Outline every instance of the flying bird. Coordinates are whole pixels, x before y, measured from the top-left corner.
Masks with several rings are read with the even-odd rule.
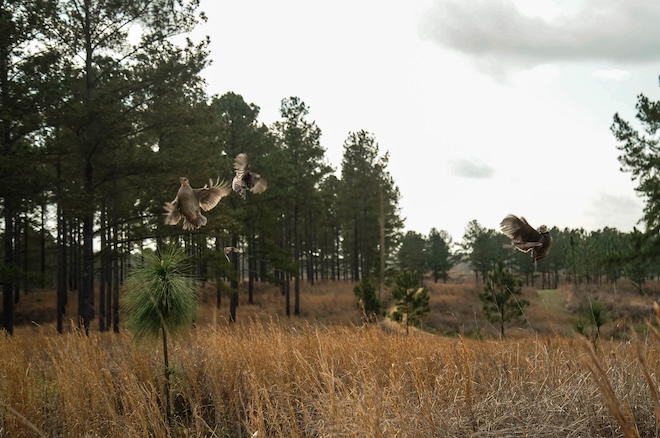
[[[183,216],[183,230],[190,230],[198,229],[207,224],[207,218],[201,214],[201,210],[208,211],[215,207],[221,198],[225,197],[231,192],[228,184],[224,182],[220,183],[219,178],[214,185],[212,178],[204,187],[195,189],[191,187],[189,180],[185,177],[179,177],[181,185],[174,200],[164,204],[165,216],[164,223],[168,225],[176,225]]]
[[[552,238],[549,234],[547,227],[544,224],[539,227],[538,231],[529,224],[523,216],[519,218],[515,215],[509,214],[501,221],[500,226],[502,233],[509,237],[512,241],[511,245],[506,247],[512,247],[522,252],[526,253],[531,251],[532,260],[535,265],[537,261],[547,256],[552,245]]]
[[[241,253],[241,250],[238,248],[231,246],[227,247],[224,247],[224,254],[227,260],[227,261],[231,261],[229,257],[229,254],[230,252]]]
[[[235,158],[234,163],[235,175],[232,182],[232,189],[236,192],[244,199],[246,198],[246,192],[249,191],[256,194],[264,192],[267,187],[267,180],[258,174],[249,170],[248,159],[246,153],[240,153]]]

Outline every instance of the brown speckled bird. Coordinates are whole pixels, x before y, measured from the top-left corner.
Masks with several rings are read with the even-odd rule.
[[[509,214],[500,222],[501,232],[513,240],[510,246],[522,252],[531,252],[532,260],[535,265],[537,261],[547,256],[552,245],[552,238],[549,234],[547,227],[544,224],[539,227],[538,231],[528,224],[524,217],[517,218],[515,215]]]
[[[202,188],[194,189],[190,186],[189,180],[185,177],[179,177],[181,185],[174,200],[165,204],[165,217],[164,222],[168,225],[176,225],[183,216],[183,230],[190,230],[198,229],[207,224],[207,218],[202,215],[200,209],[208,211],[215,207],[221,198],[227,196],[230,191],[229,185],[223,181],[221,184],[218,180],[214,185],[212,180]]]
[[[264,192],[267,187],[267,180],[258,174],[249,170],[248,159],[246,153],[241,153],[236,156],[234,163],[235,175],[232,182],[233,191],[234,190],[245,200],[247,191],[257,194]]]

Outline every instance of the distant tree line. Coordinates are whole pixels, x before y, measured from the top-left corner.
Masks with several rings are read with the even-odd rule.
[[[541,288],[557,288],[561,278],[573,284],[614,284],[622,278],[628,278],[640,291],[648,280],[660,277],[660,255],[655,252],[655,240],[648,234],[635,229],[631,232],[626,233],[610,228],[588,232],[583,229],[559,229],[555,227],[549,230],[554,242],[549,255],[537,263],[536,273],[529,254],[506,248],[511,241],[499,231],[481,226],[476,219],[467,224],[462,242],[455,244],[445,231],[431,230],[428,237],[410,230],[403,236],[398,254],[399,265],[407,269],[417,269],[428,274],[435,282],[439,279],[446,281],[449,277],[449,270],[459,263],[466,263],[474,273],[475,283],[486,282],[489,274],[496,270],[499,262],[508,270],[520,276],[526,285]]]

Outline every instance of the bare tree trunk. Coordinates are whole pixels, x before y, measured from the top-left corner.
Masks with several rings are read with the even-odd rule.
[[[265,258],[260,256],[258,259],[259,261],[259,281],[264,282],[267,277],[267,272],[268,266]],[[264,232],[261,228],[259,235],[259,247],[255,254],[261,254],[265,247],[264,242],[265,244]]]
[[[300,264],[301,260],[301,245],[299,233],[298,222],[298,208],[297,204],[294,208],[294,231],[293,229],[294,236],[294,240],[295,262],[296,267],[294,279],[294,315],[299,317],[300,313],[300,275],[301,268]]]
[[[5,268],[11,273],[14,263],[14,244],[13,240],[14,224],[14,197],[10,194],[5,194],[3,199],[4,203],[4,262]],[[13,96],[8,87],[4,86],[10,83],[10,63],[13,55],[11,54],[10,43],[7,38],[3,37],[0,47],[0,84],[4,85],[0,90],[0,96],[2,103],[2,108],[9,108],[13,100]],[[2,286],[3,292],[3,302],[2,321],[3,327],[10,335],[13,334],[13,323],[14,313],[13,298],[12,294],[13,290],[12,276],[6,276]],[[2,116],[2,155],[7,156],[11,155],[13,142],[11,127],[7,118]],[[3,16],[3,20],[7,19]]]
[[[63,334],[63,316],[65,311],[67,300],[67,259],[66,242],[67,238],[66,225],[66,221],[60,204],[58,201],[57,212],[57,226],[58,230],[57,249],[57,308],[57,333]]]
[[[221,286],[223,279],[221,278],[219,270],[216,265],[215,273],[216,293],[216,309],[221,309]],[[221,244],[221,239],[216,235],[215,242],[215,250],[218,255],[223,252],[223,248]]]
[[[41,289],[45,289],[46,285],[46,229],[45,231],[46,223],[46,203],[44,200],[41,206],[40,242],[40,278],[41,276],[40,285]]]
[[[290,303],[290,273],[288,269],[284,273],[283,278],[285,282],[284,288],[285,300],[285,312],[288,318],[291,316]],[[291,222],[290,215],[287,214],[285,218],[284,237],[284,244],[285,254],[288,254],[290,247],[291,242],[290,223]]]
[[[248,243],[248,304],[254,304],[254,300],[253,296],[254,292],[254,286],[256,270],[256,256],[255,252],[256,240],[253,228],[250,232],[250,237]]]
[[[359,249],[359,236],[357,214],[354,214],[354,234],[353,239],[354,237],[353,248],[353,276],[352,280],[356,282],[360,281],[359,268],[360,264],[359,263],[359,256],[360,258]]]
[[[14,224],[13,199],[9,196],[6,196],[4,202],[4,220],[5,224],[4,243],[4,259],[5,267],[9,270],[13,269],[14,262],[13,239],[14,234],[13,230]],[[8,276],[3,284],[3,327],[10,335],[13,334],[14,300],[13,297],[13,283],[10,276]]]
[[[381,292],[384,284],[385,262],[385,221],[384,198],[382,183],[379,186],[379,241],[380,245],[379,252],[380,256],[378,294],[378,299],[381,300]],[[437,283],[437,275],[434,274],[435,283]]]
[[[232,252],[231,257],[233,269],[233,275],[231,279],[230,284],[232,290],[230,294],[230,322],[235,323],[236,321],[236,317],[237,309],[239,302],[238,290],[239,286],[238,278],[239,272],[239,260],[237,252]],[[238,247],[238,234],[233,232],[232,239],[232,246]]]
[[[107,243],[105,231],[107,224],[107,212],[104,198],[101,202],[100,230],[101,244],[100,258],[99,275],[99,331],[106,331],[106,308],[105,310],[106,302],[106,282],[107,260]]]
[[[17,273],[20,265],[21,250],[20,229],[21,222],[19,217],[15,214],[14,221],[14,262],[13,266],[17,269]],[[20,280],[18,279],[18,275],[16,275],[13,282],[14,288],[14,304],[18,304],[20,296],[19,294],[20,288]]]
[[[114,249],[113,265],[112,298],[112,309],[113,333],[119,333],[119,286],[121,278],[122,255],[118,243],[119,226],[115,223],[113,226],[113,233],[112,237],[113,241],[112,245]],[[111,306],[109,301],[107,304],[107,309],[109,312]],[[110,295],[108,295],[108,299],[110,299]]]
[[[313,215],[310,209],[307,220],[305,221],[306,249],[307,256],[306,261],[307,279],[310,284],[314,284],[314,246],[315,244],[313,236]]]
[[[80,314],[85,333],[89,335],[90,323],[93,318],[94,288],[93,233],[93,213],[85,213],[83,220],[83,236],[82,267],[82,286],[79,291],[80,307]]]

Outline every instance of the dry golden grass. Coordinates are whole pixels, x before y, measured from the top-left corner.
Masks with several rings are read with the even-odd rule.
[[[237,325],[226,322],[228,299],[224,295],[221,309],[215,310],[213,288],[204,288],[197,326],[170,346],[175,426],[169,431],[162,406],[163,392],[162,345],[158,342],[136,345],[126,333],[80,335],[74,327],[57,336],[51,322],[17,327],[15,336],[0,335],[0,437],[68,436],[142,436],[249,437],[258,432],[258,437],[581,437],[658,436],[659,405],[656,377],[660,371],[660,338],[655,320],[643,335],[618,342],[605,335],[595,348],[589,342],[573,337],[570,331],[571,305],[584,291],[564,288],[550,298],[525,287],[524,297],[532,302],[522,323],[508,327],[506,340],[495,340],[497,333],[483,318],[472,276],[461,283],[429,284],[432,310],[423,325],[431,332],[415,331],[407,337],[393,324],[362,326],[350,283],[304,284],[301,293],[301,318],[285,318],[283,296],[274,288],[258,284],[253,305],[241,292]],[[46,316],[51,302],[46,296],[32,295],[32,300],[22,297],[18,310],[39,309]],[[627,303],[654,312],[648,301],[631,294],[622,299]],[[486,340],[470,339],[478,333]],[[617,322],[629,329],[624,318]],[[429,334],[446,333],[452,337]]]
[[[420,332],[409,336],[384,331],[377,326],[325,326],[307,323],[290,324],[251,322],[218,328],[198,328],[175,342],[171,357],[176,436],[250,436],[256,432],[267,437],[464,437],[580,437],[621,436],[624,430],[608,407],[618,406],[627,423],[642,436],[657,436],[655,405],[647,380],[660,372],[660,355],[655,338],[640,342],[645,364],[641,365],[634,343],[602,342],[596,352],[589,352],[579,339],[552,337],[497,341],[484,341],[428,335]],[[161,405],[163,382],[160,343],[137,346],[124,334],[83,336],[75,333],[57,336],[42,328],[39,338],[25,331],[12,337],[0,335],[0,436],[56,436],[169,436]],[[600,382],[608,382],[612,394],[599,395]],[[594,363],[601,369],[597,379],[592,378]]]

